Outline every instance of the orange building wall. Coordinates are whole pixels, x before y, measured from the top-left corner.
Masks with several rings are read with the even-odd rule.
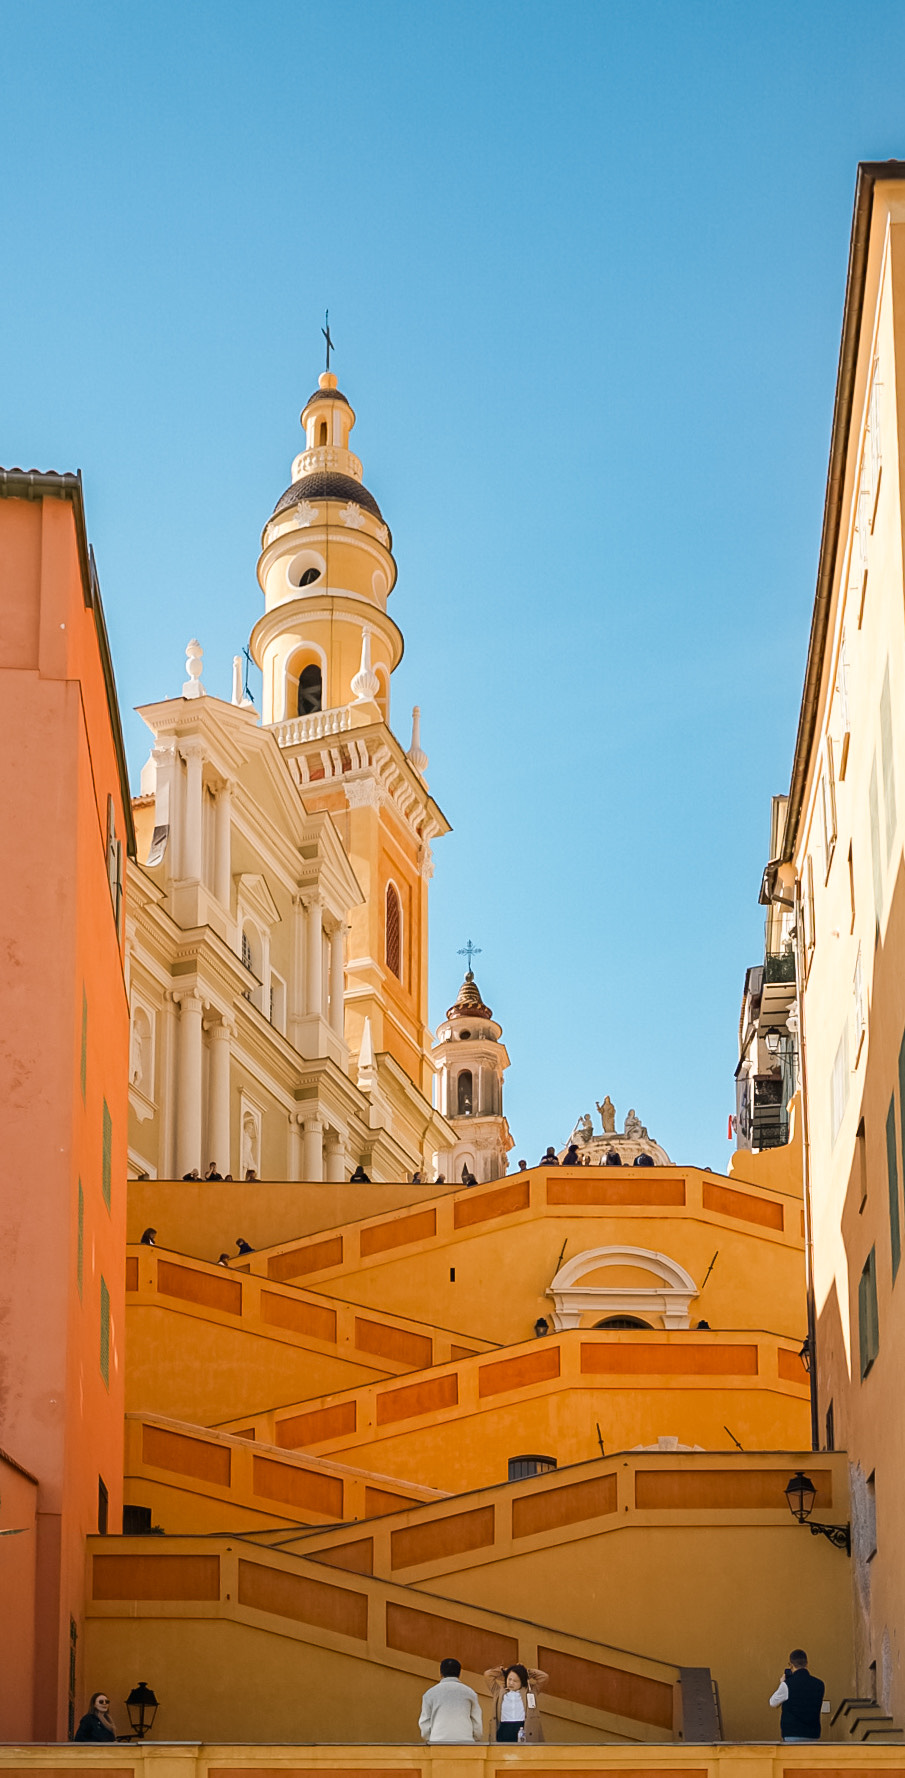
[[[80,1635],[84,1598],[84,1536],[98,1527],[98,1476],[108,1487],[110,1529],[121,1525],[126,1112],[128,1020],[122,960],[106,869],[107,797],[113,796],[117,836],[125,841],[127,824],[100,648],[100,616],[85,601],[87,557],[79,502],[50,495],[40,499],[0,498],[0,680],[6,847],[0,908],[7,944],[0,996],[6,1188],[0,1199],[0,1245],[5,1257],[0,1303],[5,1335],[0,1367],[0,1443],[38,1478],[36,1646],[32,1733],[43,1738],[67,1737],[71,1619]],[[110,1299],[109,1388],[100,1371],[101,1279]],[[111,1117],[111,1208],[102,1193],[103,1101]],[[17,1599],[5,1593],[0,1610],[19,1634]],[[78,1281],[79,1181],[83,1192],[82,1282]],[[85,1091],[82,1095],[83,988],[87,1002]]]

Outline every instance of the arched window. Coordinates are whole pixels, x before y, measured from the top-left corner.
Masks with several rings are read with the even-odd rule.
[[[297,706],[298,714],[302,716],[322,709],[322,676],[320,666],[313,664],[304,667],[299,677]]]
[[[508,1458],[508,1481],[515,1481],[557,1470],[557,1460],[554,1456],[537,1454],[526,1454]]]
[[[328,442],[328,430],[327,421],[324,419],[318,423],[318,447],[326,446]]]
[[[386,960],[387,966],[398,979],[402,980],[401,955],[401,909],[398,893],[392,882],[386,889],[385,936]]]
[[[643,1329],[650,1330],[652,1324],[640,1318],[629,1315],[617,1315],[605,1319],[595,1324],[595,1330],[606,1329]]]
[[[469,1114],[473,1111],[473,1079],[471,1070],[464,1070],[459,1073],[457,1083],[457,1114],[461,1116]]]

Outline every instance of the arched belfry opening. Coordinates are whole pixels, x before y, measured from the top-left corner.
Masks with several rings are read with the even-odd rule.
[[[323,692],[321,667],[316,664],[308,664],[300,673],[298,683],[297,712],[300,717],[322,709],[322,698]]]
[[[471,1114],[473,1110],[473,1078],[471,1070],[464,1070],[459,1073],[457,1084],[457,1114],[461,1116]]]

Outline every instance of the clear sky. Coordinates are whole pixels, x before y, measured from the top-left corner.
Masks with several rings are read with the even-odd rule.
[[[400,580],[390,606],[407,646],[393,683],[394,727],[406,739],[411,704],[421,702],[430,785],[455,829],[436,849],[431,944],[433,1022],[456,995],[467,938],[482,946],[475,971],[511,1051],[506,1103],[519,1154],[532,1161],[609,1091],[621,1120],[631,1105],[675,1159],[725,1166],[743,970],[763,953],[758,885],[769,842],[769,795],[787,787],[816,569],[856,162],[905,154],[905,9],[901,4],[646,0],[306,4],[46,2],[4,9],[0,81],[0,463],[83,471],[135,784],[148,742],[133,705],[180,693],[186,640],[201,639],[208,690],[229,697],[231,663],[262,607],[254,570],[261,533],[299,447],[298,412],[322,368],[320,324],[329,305],[339,379],[360,416],[353,441],[394,535]]]

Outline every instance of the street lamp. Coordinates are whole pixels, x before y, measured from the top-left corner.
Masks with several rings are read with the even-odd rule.
[[[803,1366],[806,1372],[810,1375],[811,1365],[811,1349],[810,1336],[807,1335],[800,1349],[799,1355]]]
[[[544,1317],[538,1317],[534,1325],[535,1336],[539,1338],[549,1335],[549,1321]]]
[[[126,1706],[133,1735],[142,1741],[151,1731],[158,1707],[158,1701],[153,1690],[142,1680],[132,1690],[126,1700]]]
[[[835,1548],[843,1549],[851,1555],[850,1525],[829,1525],[812,1521],[810,1517],[816,1500],[817,1490],[812,1480],[799,1469],[790,1479],[784,1492],[791,1513],[798,1523],[807,1525],[812,1535],[824,1535]]]

